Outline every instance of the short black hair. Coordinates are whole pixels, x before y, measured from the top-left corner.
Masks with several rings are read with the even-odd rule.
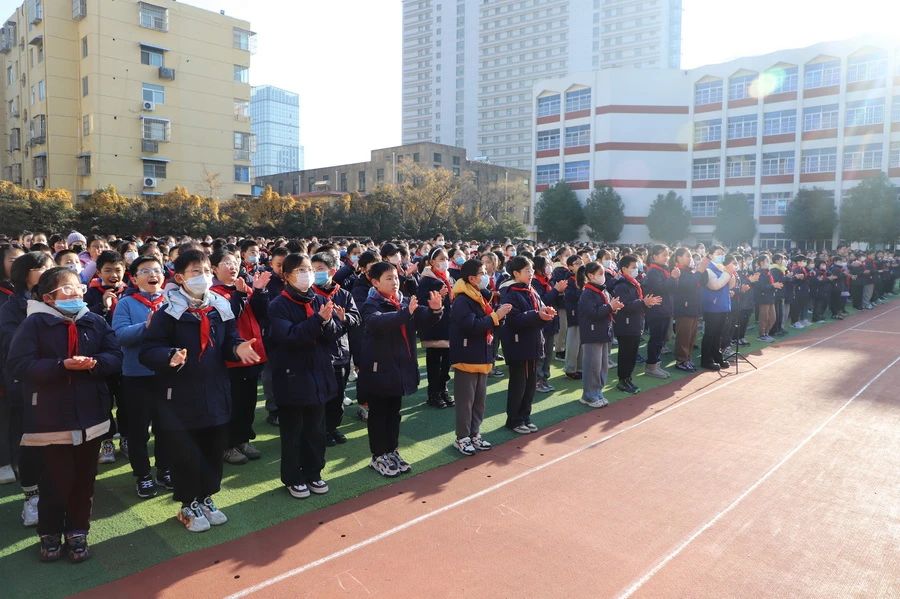
[[[44,295],[49,294],[58,288],[62,279],[68,276],[74,277],[81,283],[79,276],[66,267],[53,267],[42,273],[36,288],[38,297],[42,299]]]
[[[285,259],[282,266],[282,271],[284,275],[288,275],[299,267],[305,261],[309,261],[309,256],[306,254],[295,252],[289,254]]]
[[[122,256],[119,252],[111,250],[105,250],[99,254],[96,260],[96,271],[99,273],[105,265],[122,263],[124,268],[124,260]]]
[[[249,249],[254,247],[258,248],[259,244],[255,240],[251,239],[245,239],[240,242],[239,248],[240,246],[240,253],[242,254],[249,250]]]
[[[480,259],[469,259],[461,266],[460,271],[462,277],[465,278],[472,276],[480,276],[483,265]]]
[[[397,271],[396,266],[387,262],[381,261],[374,264],[369,271],[369,278],[375,280],[379,279],[387,272],[391,270]]]
[[[330,269],[336,269],[338,262],[333,252],[334,251],[327,250],[325,251],[321,251],[315,254],[311,258],[311,262],[314,263],[318,262],[323,264]]]
[[[506,267],[507,272],[512,275],[528,267],[533,265],[530,259],[524,256],[517,255],[507,262]]]
[[[638,261],[638,259],[635,255],[631,254],[626,254],[619,259],[618,265],[620,270],[623,270],[630,267],[630,266]]]
[[[72,254],[78,257],[78,252],[72,249],[65,249],[61,250],[54,255],[53,259],[56,264],[60,264],[62,257],[68,254]]]
[[[20,293],[27,291],[27,278],[30,271],[45,266],[50,259],[44,252],[38,251],[30,251],[16,258],[10,269],[10,279],[16,291]],[[71,272],[67,267],[66,272]]]
[[[204,264],[209,263],[209,258],[203,250],[193,249],[189,249],[180,251],[178,257],[174,262],[173,266],[174,273],[183,274],[191,264],[199,263],[200,264]]]
[[[161,262],[154,256],[144,255],[140,256],[133,261],[129,268],[130,273],[135,277],[139,268],[144,264],[151,262],[160,267],[161,270],[164,270]]]

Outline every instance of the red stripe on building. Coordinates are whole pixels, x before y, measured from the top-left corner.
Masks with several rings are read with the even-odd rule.
[[[715,224],[715,217],[693,217],[691,220],[691,224],[696,225],[710,225]]]
[[[847,91],[856,91],[873,89],[883,87],[885,83],[884,80],[874,80],[870,81],[864,81],[852,82],[847,84]]]
[[[595,184],[603,186],[607,186],[615,188],[676,189],[685,189],[687,186],[687,182],[682,180],[632,180],[611,179],[607,180],[596,180]]]
[[[759,224],[783,224],[786,219],[782,216],[759,216]]]
[[[800,175],[800,183],[811,182],[829,182],[834,181],[835,177],[835,173],[808,173]]]
[[[745,138],[728,140],[726,147],[743,147],[756,145],[756,137],[752,138]]]
[[[779,102],[797,100],[797,92],[783,92],[785,93],[773,94],[769,95],[764,98],[764,103],[774,103]]]
[[[739,186],[754,185],[755,181],[754,177],[735,177],[733,178],[726,178],[726,186]]]
[[[729,100],[728,104],[728,108],[736,108],[756,105],[758,102],[758,98],[745,98],[737,100]]]
[[[809,98],[820,97],[828,95],[834,95],[840,93],[840,86],[829,86],[817,88],[804,90],[803,94],[804,98]]]
[[[864,135],[881,134],[883,131],[883,124],[871,124],[867,125],[845,127],[844,132],[845,136],[855,136]]]
[[[536,152],[536,158],[558,157],[560,153],[559,148],[556,149],[540,150]]]
[[[823,130],[804,132],[802,135],[802,140],[811,140],[833,138],[837,137],[837,129],[829,129],[827,130]]]
[[[694,188],[703,188],[720,187],[720,180],[700,180],[698,181],[693,181],[692,186]]]
[[[694,143],[694,151],[698,151],[714,149],[721,149],[721,141],[709,141],[711,142]]]
[[[586,109],[577,111],[569,112],[565,113],[565,119],[568,120],[587,117],[591,116],[591,112],[590,109]]]
[[[765,185],[770,184],[777,184],[792,183],[795,176],[791,175],[783,175],[763,176],[761,180],[761,184]]]
[[[559,113],[554,115],[550,115],[538,117],[536,121],[538,125],[556,122],[560,122],[560,117]]]
[[[587,181],[582,181],[578,182],[566,182],[570,189],[577,190],[585,190],[590,189],[590,183]]]
[[[647,219],[646,217],[628,216],[624,216],[624,224],[638,225],[642,225],[646,224]]]
[[[843,171],[842,176],[844,180],[859,180],[877,176],[881,173],[880,169],[867,169],[865,170],[847,170]]]
[[[787,134],[783,134],[764,136],[763,139],[763,143],[766,144],[782,143],[793,142],[795,141],[795,134],[791,133]]]
[[[717,111],[722,109],[722,103],[720,102],[718,103],[694,106],[694,113],[701,113]]]
[[[590,146],[584,145],[585,146],[569,147],[565,148],[564,153],[566,155],[578,154],[589,153],[590,151]]]

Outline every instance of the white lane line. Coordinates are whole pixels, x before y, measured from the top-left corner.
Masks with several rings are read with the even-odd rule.
[[[633,430],[650,422],[663,415],[668,414],[703,397],[720,390],[738,381],[754,375],[772,366],[837,337],[852,329],[847,328],[789,353],[750,371],[728,379],[723,379],[721,383],[658,412],[649,417],[557,457],[549,461],[524,471],[512,477],[415,518],[316,560],[289,570],[232,594],[225,599],[238,599],[252,594],[381,541],[416,525],[503,488],[519,480],[534,474],[602,444],[626,432]],[[861,322],[857,326],[861,325],[900,308],[896,307]]]
[[[874,333],[881,334],[896,335],[900,335],[900,332],[866,329],[854,328],[849,329],[858,332]]]
[[[669,563],[679,555],[694,541],[729,513],[765,482],[815,437],[887,371],[900,361],[899,355],[893,361],[874,376],[838,409],[826,419],[805,438],[732,502],[688,537],[638,580],[618,595],[618,599],[628,599],[659,572]]]

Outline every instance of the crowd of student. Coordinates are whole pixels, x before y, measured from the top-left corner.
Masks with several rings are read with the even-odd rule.
[[[763,342],[826,318],[843,319],[848,301],[857,309],[870,309],[895,292],[900,264],[897,254],[840,247],[834,252],[783,253],[724,247],[614,247],[467,242],[447,245],[442,235],[426,242],[376,244],[369,240],[204,239],[84,237],[75,231],[67,237],[27,233],[15,240],[0,239],[0,483],[20,482],[24,496],[22,524],[38,528],[41,559],[52,562],[66,552],[75,563],[87,559],[91,507],[98,464],[115,463],[118,453],[129,460],[140,499],[170,489],[180,505],[176,518],[191,532],[201,532],[228,521],[215,502],[225,464],[239,465],[262,457],[253,443],[258,384],[262,381],[269,423],[279,426],[281,483],[295,499],[329,492],[323,476],[327,449],[348,441],[339,430],[349,399],[344,396],[348,380],[355,380],[359,417],[367,422],[371,469],[389,478],[412,470],[398,451],[401,399],[417,390],[420,380],[416,340],[425,350],[428,406],[456,409],[456,450],[468,456],[492,447],[481,433],[488,377],[508,377],[505,427],[525,436],[538,430],[530,419],[535,393],[551,393],[550,366],[554,357],[564,362],[565,376],[582,382],[580,402],[595,409],[608,405],[604,393],[610,369],[616,368],[617,390],[639,393],[633,374],[641,361],[645,377],[669,378],[662,359],[671,335],[675,368],[693,373],[697,337],[702,333],[698,366],[712,371],[728,367],[728,349],[746,345],[750,320],[755,317],[758,339]],[[643,335],[649,335],[645,355],[638,354]],[[152,429],[154,477],[148,450]],[[618,346],[615,364],[609,350]]]

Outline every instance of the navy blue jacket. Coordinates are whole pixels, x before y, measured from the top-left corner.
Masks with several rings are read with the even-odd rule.
[[[343,288],[334,286],[330,289],[320,288],[314,285],[312,290],[326,300],[330,298],[336,306],[342,307],[345,312],[345,322],[340,322],[335,316],[334,320],[342,332],[331,344],[332,362],[334,366],[346,366],[350,364],[351,358],[349,335],[352,331],[358,328],[361,322],[361,316],[351,293]]]
[[[358,391],[368,397],[391,397],[408,395],[416,391],[420,379],[415,340],[417,326],[427,323],[434,325],[442,318],[442,313],[435,313],[426,305],[420,305],[412,315],[408,309],[409,298],[400,297],[400,311],[379,293],[367,300],[361,309],[363,328],[360,354],[357,361],[359,368]],[[404,325],[406,334],[405,339],[402,330]]]
[[[774,297],[776,302],[781,301],[785,296],[787,291],[789,291],[789,282],[786,278],[784,272],[780,269],[773,266],[769,269],[776,283],[782,283],[783,285],[782,289],[776,289]]]
[[[576,277],[571,275],[568,279],[568,285],[564,293],[564,305],[567,315],[567,326],[570,327],[578,326],[578,319],[577,310],[579,301],[582,291],[577,285]]]
[[[678,287],[678,280],[670,276],[666,276],[668,269],[666,269],[666,273],[662,272],[656,265],[651,265],[646,268],[644,272],[644,277],[641,283],[645,295],[659,295],[662,299],[662,303],[647,309],[647,318],[668,318],[673,316],[674,310],[674,297]]]
[[[532,280],[532,287],[540,298],[544,305],[553,307],[557,309],[561,307],[562,301],[560,294],[556,289],[555,286],[548,281],[546,287],[536,276]],[[545,338],[556,335],[560,328],[560,320],[558,315],[551,320],[547,322],[543,329]]]
[[[334,398],[338,391],[332,363],[332,349],[337,339],[344,334],[344,328],[335,316],[326,323],[318,313],[327,300],[310,289],[305,295],[289,290],[292,299],[311,306],[313,314],[309,318],[305,307],[282,295],[273,300],[269,308],[270,336],[270,358],[274,397],[278,406],[294,406],[321,405]]]
[[[757,305],[774,304],[776,288],[773,286],[774,282],[774,276],[769,269],[759,269],[760,276],[757,282],[753,284],[755,297],[755,302]]]
[[[426,323],[419,329],[419,337],[423,342],[432,341],[444,341],[449,340],[449,327],[451,307],[451,294],[447,293],[443,298],[443,304],[444,308],[443,317],[437,322],[433,324]],[[425,274],[420,277],[417,293],[418,301],[420,305],[427,305],[431,291],[439,292],[445,287],[444,282],[430,274],[430,269],[426,269]],[[450,285],[453,286],[453,280],[450,280]]]
[[[540,318],[538,310],[543,304],[540,298],[534,291],[529,284],[514,282],[509,282],[501,288],[501,304],[508,303],[512,305],[512,309],[505,319],[505,324],[500,329],[500,336],[506,361],[515,361],[536,360],[544,357],[544,338],[543,329],[547,323]]]
[[[121,373],[122,355],[114,332],[102,317],[85,310],[75,319],[78,341],[77,355],[92,357],[97,361],[96,367],[89,371],[69,371],[62,364],[68,357],[68,320],[53,314],[54,309],[34,301],[31,313],[19,327],[11,342],[7,359],[10,374],[22,382],[22,395],[30,400],[23,402],[23,432],[28,433],[45,433],[88,429],[108,420],[111,398],[106,379]]]
[[[493,364],[493,354],[492,345],[487,344],[487,335],[496,329],[492,315],[487,315],[480,304],[464,293],[458,293],[453,301],[449,325],[450,359],[450,364]],[[481,293],[487,303],[490,299],[491,292],[484,289]]]
[[[582,292],[578,306],[578,322],[581,344],[598,343],[608,343],[612,341],[614,333],[613,328],[614,316],[607,297],[596,291],[597,287],[589,283]],[[599,290],[605,294],[605,285]]]
[[[681,275],[677,281],[677,285],[674,296],[673,305],[673,316],[677,318],[680,317],[698,317],[702,315],[702,293],[708,279],[707,271],[699,272],[688,270],[682,270]]]
[[[643,300],[639,298],[637,290],[630,282],[623,277],[619,277],[613,284],[610,295],[619,299],[625,306],[616,313],[614,324],[614,331],[616,336],[640,336],[644,330],[645,314],[646,307]]]
[[[111,324],[114,315],[115,305],[112,310],[107,311],[103,301],[103,296],[106,291],[111,290],[116,290],[116,288],[111,286],[94,287],[89,284],[88,288],[84,295],[84,299],[90,311],[105,318],[108,324]],[[116,294],[118,298],[123,297],[128,288],[123,286]],[[99,282],[99,278],[94,280]]]
[[[14,335],[19,326],[27,317],[27,298],[20,294],[14,294],[7,299],[0,308],[0,376],[0,388],[5,392],[0,394],[0,401],[5,401],[10,405],[20,406],[22,402],[21,381],[12,376],[8,368],[7,359],[8,351]]]
[[[158,411],[160,428],[164,430],[187,430],[223,425],[230,421],[231,401],[230,380],[225,361],[239,361],[234,350],[243,340],[238,337],[234,318],[230,313],[225,321],[217,308],[209,313],[211,345],[200,356],[200,319],[186,310],[177,320],[166,308],[155,313],[142,339],[139,360],[143,365],[157,373],[159,390],[156,406]],[[187,361],[180,370],[169,366],[174,349],[187,348]],[[224,299],[211,293],[226,306],[226,312],[230,312]],[[179,291],[167,291],[167,299]]]

